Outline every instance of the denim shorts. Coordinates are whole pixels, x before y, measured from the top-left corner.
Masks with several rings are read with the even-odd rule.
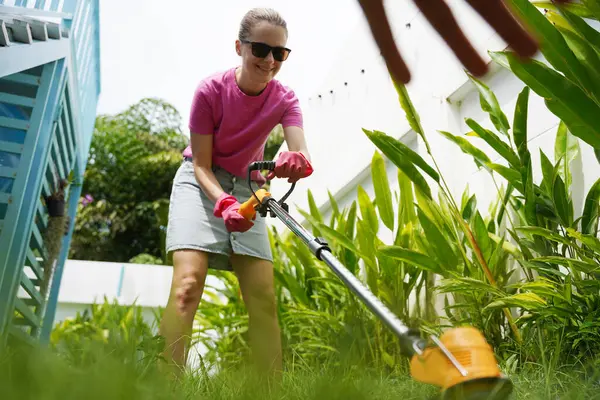
[[[213,215],[214,204],[205,194],[199,185],[195,177],[193,163],[186,158],[179,168],[174,178],[170,202],[166,240],[166,252],[185,249],[199,250],[209,254],[209,268],[231,271],[232,267],[228,257],[232,254],[247,255],[273,262],[266,218],[257,213],[253,228],[245,232],[228,232],[223,220]],[[213,171],[223,190],[236,197],[241,204],[251,197],[252,193],[245,178],[235,176],[217,166],[213,166]],[[252,190],[258,190],[258,185],[252,181]]]

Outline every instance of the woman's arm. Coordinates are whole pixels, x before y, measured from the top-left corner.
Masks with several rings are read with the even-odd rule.
[[[196,134],[192,132],[190,135],[194,169],[196,179],[204,192],[211,201],[215,202],[225,192],[217,180],[212,170],[212,158],[213,136],[212,134]]]
[[[299,152],[303,154],[310,163],[311,161],[310,155],[307,146],[304,131],[302,128],[295,126],[289,126],[284,129],[284,137],[289,151],[295,152]]]

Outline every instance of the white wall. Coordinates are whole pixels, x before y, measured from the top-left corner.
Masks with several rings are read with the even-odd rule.
[[[382,59],[368,29],[366,22],[362,19],[329,72],[328,78],[321,88],[307,99],[302,99],[305,116],[307,139],[315,170],[312,176],[299,182],[289,201],[291,215],[299,221],[304,221],[294,206],[308,210],[306,191],[310,188],[318,205],[326,208],[328,202],[327,189],[336,194],[339,190],[346,203],[350,192],[356,195],[356,184],[370,188],[369,175],[358,183],[356,177],[369,166],[375,148],[360,128],[381,130],[397,138],[409,132],[409,127]],[[480,110],[478,95],[458,61],[410,1],[389,2],[386,6],[399,47],[413,74],[412,80],[407,88],[417,110],[434,154],[442,172],[458,200],[468,184],[472,194],[477,194],[480,212],[487,213],[487,203],[495,198],[497,192],[487,172],[477,170],[472,158],[462,153],[459,148],[440,135],[436,130],[445,130],[457,135],[470,131],[463,120],[469,116],[485,127],[492,127],[487,115]],[[542,148],[550,160],[554,160],[554,142],[558,119],[546,109],[541,98],[531,91],[529,106],[528,135],[537,180],[540,176],[538,148]],[[487,50],[503,50],[507,45],[462,1],[448,1],[461,25],[480,53],[490,62]],[[494,90],[503,109],[511,123],[516,99],[524,85],[510,73],[492,64],[492,71],[482,80]],[[583,159],[575,162],[574,191],[577,214],[584,203],[582,197],[600,174],[600,169],[589,146],[581,141]],[[288,189],[287,181],[273,181],[271,192],[278,198]],[[430,163],[421,139],[414,147]],[[475,139],[473,143],[489,151],[487,155],[496,156],[481,140]],[[276,220],[271,223],[281,229],[282,225]],[[585,177],[581,171],[585,165]]]

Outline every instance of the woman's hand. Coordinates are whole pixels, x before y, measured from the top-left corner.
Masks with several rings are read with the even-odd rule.
[[[478,76],[484,75],[488,69],[487,65],[475,50],[458,25],[445,0],[413,0],[426,18],[442,37],[467,70],[473,75]],[[517,54],[525,58],[532,57],[538,50],[537,41],[523,28],[505,5],[503,0],[465,0],[492,26]],[[411,80],[410,73],[399,52],[393,37],[384,7],[383,0],[358,0],[369,25],[375,41],[380,50],[392,77],[398,82],[407,83]],[[572,0],[552,0],[558,3],[567,3]]]
[[[268,174],[267,179],[270,180],[275,177],[284,178],[288,178],[288,183],[293,183],[303,178],[310,176],[313,172],[312,166],[307,158],[299,151],[287,151],[280,154],[277,159],[275,169]]]

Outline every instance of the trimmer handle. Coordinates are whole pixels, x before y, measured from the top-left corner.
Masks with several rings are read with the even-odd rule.
[[[242,203],[239,209],[238,208],[238,213],[248,220],[254,219],[256,212],[256,207],[260,205],[265,197],[271,194],[264,189],[259,189],[255,194],[255,196],[251,196],[246,202]]]
[[[249,166],[249,172],[252,171],[259,170],[259,171],[263,170],[267,170],[271,171],[275,169],[276,165],[276,161],[255,161],[257,162],[252,162]]]
[[[247,180],[248,186],[252,192],[252,196],[247,201],[243,203],[238,211],[245,218],[249,220],[254,219],[256,213],[256,209],[263,206],[260,210],[262,216],[266,216],[267,207],[262,200],[266,197],[271,197],[270,193],[263,189],[260,189],[255,193],[252,187],[252,171],[259,171],[266,170],[271,171],[275,170],[276,165],[276,161],[256,161],[249,164],[247,175]],[[288,211],[288,206],[284,203],[294,189],[296,184],[295,181],[289,190],[277,203],[287,211]]]

